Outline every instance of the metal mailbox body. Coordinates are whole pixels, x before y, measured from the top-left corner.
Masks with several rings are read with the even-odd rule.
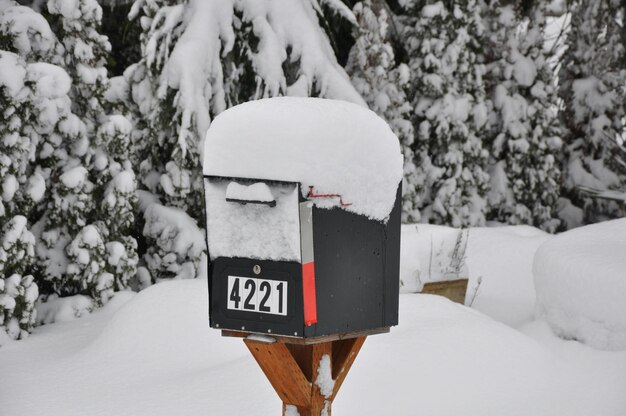
[[[303,271],[303,261],[307,256],[307,236],[298,235],[296,240],[300,242],[300,258],[296,261],[267,260],[259,256],[239,257],[209,256],[208,269],[210,326],[219,329],[304,338],[310,338],[387,328],[398,324],[401,191],[399,183],[394,206],[386,222],[377,221],[339,208],[319,208],[305,198],[299,184],[293,183],[298,192],[298,203],[287,209],[300,210],[307,207],[312,220],[312,244],[314,256],[314,282],[313,295],[306,282],[307,270]],[[215,176],[205,176],[205,189],[216,181],[234,181],[246,184],[264,182],[271,188],[277,182],[247,178],[226,178]],[[315,312],[315,320],[307,322],[305,318],[306,302]],[[303,213],[299,212],[300,234],[308,233],[303,225]],[[213,231],[207,226],[208,254],[212,254],[209,234]],[[262,209],[258,212],[275,209],[269,205]],[[212,215],[207,202],[207,219]],[[264,217],[260,214],[257,221],[264,222]],[[240,210],[248,209],[244,205]]]

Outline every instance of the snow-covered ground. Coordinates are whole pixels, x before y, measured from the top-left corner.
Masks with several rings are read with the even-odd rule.
[[[334,404],[334,415],[534,415],[622,416],[626,414],[626,351],[598,351],[578,342],[558,339],[544,320],[533,320],[535,300],[532,267],[535,250],[551,237],[528,226],[470,229],[466,256],[470,296],[480,278],[481,283],[471,309],[434,296],[403,294],[400,299],[400,325],[387,334],[369,337]],[[78,320],[41,326],[26,340],[10,343],[0,348],[0,372],[3,382],[0,392],[0,415],[29,415],[263,415],[280,414],[281,403],[240,339],[221,338],[219,332],[208,328],[206,279],[163,282],[138,293],[118,293],[104,308]],[[429,230],[440,239],[449,229]]]

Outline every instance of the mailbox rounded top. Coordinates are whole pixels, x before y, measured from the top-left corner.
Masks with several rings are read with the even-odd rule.
[[[320,207],[339,206],[346,210],[378,220],[386,221],[394,205],[397,190],[403,174],[403,160],[398,140],[385,121],[366,108],[347,102],[316,98],[279,97],[248,102],[228,109],[215,118],[207,133],[204,148],[204,175],[295,182],[301,183],[304,196],[313,195],[312,201]]]

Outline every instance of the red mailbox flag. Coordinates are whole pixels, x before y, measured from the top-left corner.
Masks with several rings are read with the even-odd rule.
[[[301,247],[302,280],[303,294],[304,323],[307,327],[317,323],[316,292],[313,241],[313,233],[312,202],[302,202],[300,205],[300,225]]]

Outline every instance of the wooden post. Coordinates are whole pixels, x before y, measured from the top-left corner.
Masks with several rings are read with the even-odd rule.
[[[312,344],[294,344],[282,342],[269,343],[250,339],[243,339],[246,345],[283,402],[283,416],[289,415],[294,405],[300,416],[331,416],[331,405],[365,340],[366,335],[353,338],[329,341]],[[320,372],[329,371],[334,383],[332,390],[328,391],[320,389],[331,387],[317,382]],[[328,356],[330,369],[320,368],[324,356]]]

